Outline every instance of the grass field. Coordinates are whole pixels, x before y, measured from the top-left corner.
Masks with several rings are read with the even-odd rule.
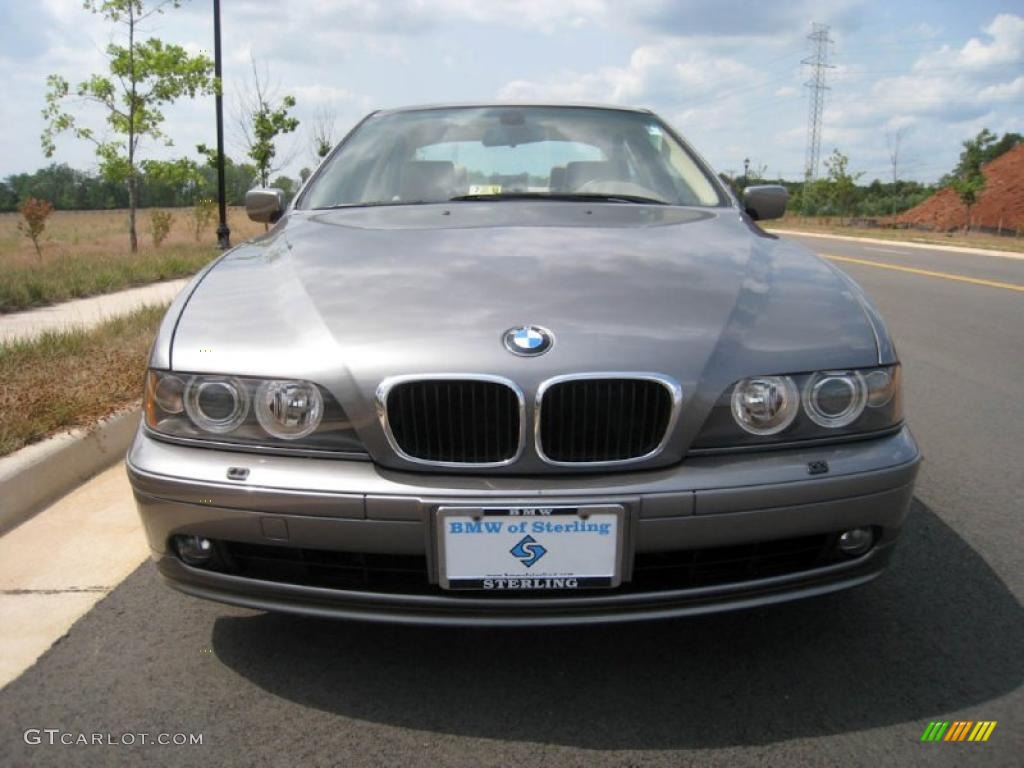
[[[167,209],[175,216],[171,232],[160,248],[153,246],[148,230],[150,210],[140,210],[138,220],[140,251],[131,255],[128,244],[126,211],[57,211],[50,216],[42,241],[42,257],[37,256],[30,240],[18,230],[19,213],[0,213],[0,313],[16,311],[119,290],[133,286],[190,275],[217,255],[215,223],[205,229],[197,242],[190,209]],[[262,233],[264,227],[248,220],[242,208],[231,208],[228,212],[233,244]]]
[[[0,457],[66,428],[90,425],[120,408],[133,404],[141,398],[148,351],[167,305],[144,308],[89,330],[48,333],[34,340],[0,345]]]
[[[849,226],[843,225],[838,218],[828,217],[809,217],[787,215],[782,219],[766,223],[765,229],[783,229],[813,233],[832,234],[854,237],[865,237],[907,242],[914,242],[1018,252],[1024,252],[1024,236],[1000,236],[984,233],[972,232],[968,234],[931,232],[909,229],[899,229],[879,227]]]

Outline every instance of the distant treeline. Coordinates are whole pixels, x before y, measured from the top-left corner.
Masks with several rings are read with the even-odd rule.
[[[765,167],[748,169],[746,174],[721,174],[722,178],[739,198],[744,187],[760,184],[782,184],[789,190],[788,211],[810,216],[878,218],[902,212],[914,207],[942,188],[955,185],[957,180],[967,177],[974,170],[980,176],[980,168],[1020,144],[1024,137],[1016,133],[1004,133],[1001,137],[985,128],[977,136],[962,143],[963,151],[956,166],[935,184],[923,184],[915,181],[899,180],[886,182],[876,179],[868,184],[861,184],[862,173],[849,171],[849,157],[836,149],[823,162],[825,174],[808,182],[766,178]]]
[[[809,183],[757,177],[744,179],[742,175],[730,177],[723,174],[722,178],[739,197],[743,187],[759,184],[781,184],[789,190],[788,211],[811,216],[848,216],[877,218],[899,213],[914,207],[937,191],[938,186],[911,181],[884,182],[877,179],[866,185],[844,184],[828,178],[815,180]]]
[[[866,185],[854,184],[846,195],[840,193],[835,183],[826,179],[812,182],[810,188],[803,182],[781,181],[790,191],[789,210],[812,216],[850,216],[876,218],[899,213],[918,205],[937,191],[938,186],[911,181],[884,182],[877,179]]]
[[[32,173],[13,174],[0,182],[0,211],[14,211],[30,197],[48,201],[58,210],[88,210],[119,209],[128,207],[128,191],[125,183],[107,180],[100,175],[74,169],[65,164],[53,164]],[[139,184],[139,207],[169,207],[192,206],[197,200],[216,197],[216,169],[209,164],[197,168],[197,175],[187,180],[174,180],[141,173]],[[229,205],[243,205],[246,191],[256,185],[257,172],[253,164],[237,163],[228,158],[226,162],[226,197]],[[290,195],[298,184],[292,178],[281,176],[273,180],[273,185],[282,188]]]

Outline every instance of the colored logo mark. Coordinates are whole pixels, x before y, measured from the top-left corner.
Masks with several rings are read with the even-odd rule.
[[[975,742],[988,741],[998,721],[942,721],[940,722],[930,722],[921,737],[922,742],[931,742],[944,741],[955,742],[970,741]]]
[[[504,335],[504,343],[507,349],[515,354],[523,356],[532,356],[542,354],[552,347],[553,338],[550,332],[538,326],[522,326],[507,330]]]
[[[531,536],[527,535],[516,544],[510,551],[513,556],[518,559],[528,568],[534,564],[546,554],[547,550]]]
[[[544,337],[536,330],[532,328],[524,328],[518,330],[513,336],[513,340],[516,346],[525,350],[531,350],[544,344]]]

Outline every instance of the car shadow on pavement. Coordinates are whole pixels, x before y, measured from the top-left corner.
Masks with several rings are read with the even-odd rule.
[[[222,663],[271,693],[304,706],[372,722],[448,734],[603,749],[672,749],[764,744],[912,722],[907,738],[916,739],[929,718],[978,706],[978,717],[989,714],[979,706],[1020,686],[1024,669],[1024,616],[1020,604],[982,558],[924,505],[916,502],[889,573],[859,590],[774,607],[665,622],[564,629],[478,630],[371,625],[265,614],[217,618],[213,631],[213,648]]]

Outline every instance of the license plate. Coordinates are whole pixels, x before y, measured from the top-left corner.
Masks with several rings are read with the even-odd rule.
[[[442,507],[437,514],[439,579],[442,588],[452,590],[519,591],[565,590],[619,586],[621,578],[624,508],[618,504],[573,507]]]

